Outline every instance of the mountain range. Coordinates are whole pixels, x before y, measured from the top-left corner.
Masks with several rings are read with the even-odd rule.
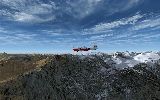
[[[142,53],[130,52],[117,52],[115,53],[97,53],[86,55],[76,55],[68,54],[56,55],[26,54],[8,54],[4,53],[0,55],[0,99],[3,100],[159,100],[160,98],[160,52],[146,52]]]

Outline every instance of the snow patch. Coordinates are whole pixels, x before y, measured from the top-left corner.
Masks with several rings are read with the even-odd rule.
[[[134,60],[144,63],[149,62],[153,62],[160,59],[160,56],[156,53],[150,52],[152,53],[142,53],[134,57]]]
[[[128,66],[129,67],[133,67],[141,62],[134,60],[133,60],[128,60],[125,62]]]
[[[113,58],[112,60],[117,64],[121,64],[122,62],[123,61],[119,58]]]

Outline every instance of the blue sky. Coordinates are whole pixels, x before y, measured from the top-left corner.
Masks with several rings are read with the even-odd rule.
[[[19,53],[54,53],[71,52],[73,47],[85,46],[89,46],[95,43],[99,46],[98,51],[106,52],[125,51],[160,51],[160,5],[160,0],[0,0],[0,52]]]

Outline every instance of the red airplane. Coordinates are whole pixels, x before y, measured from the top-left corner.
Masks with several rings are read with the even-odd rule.
[[[73,48],[73,51],[79,52],[80,51],[86,51],[93,50],[97,50],[97,45],[92,45],[94,46],[90,48],[84,47],[86,46],[78,48]]]

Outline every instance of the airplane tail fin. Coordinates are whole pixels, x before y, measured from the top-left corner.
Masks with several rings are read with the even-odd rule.
[[[93,47],[89,49],[93,50],[97,50],[98,48],[98,46],[97,45],[93,45]]]

